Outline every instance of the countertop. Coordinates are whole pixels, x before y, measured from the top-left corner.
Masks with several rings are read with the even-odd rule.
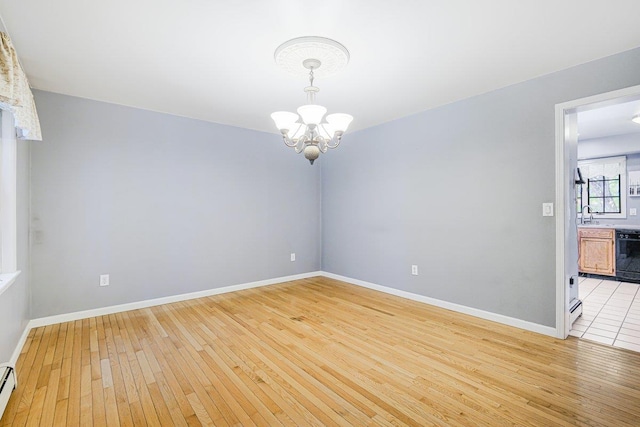
[[[630,225],[620,224],[609,224],[602,222],[596,224],[582,224],[578,223],[578,228],[611,228],[615,229],[634,230],[640,230],[640,225],[634,225],[628,224]]]

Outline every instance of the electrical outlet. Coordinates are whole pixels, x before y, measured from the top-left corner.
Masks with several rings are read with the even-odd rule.
[[[629,213],[630,216],[636,216],[637,214],[637,208],[630,208]]]
[[[554,216],[553,209],[553,203],[543,203],[542,206],[542,215],[551,217]]]
[[[418,266],[416,265],[412,265],[411,268],[411,273],[412,275],[416,275],[417,277],[418,273]]]
[[[109,275],[107,274],[103,274],[105,275],[100,275],[100,279],[99,284],[101,287],[105,286],[109,286]]]
[[[295,253],[291,253],[290,256],[290,258],[291,262],[297,261],[296,260],[296,255]]]

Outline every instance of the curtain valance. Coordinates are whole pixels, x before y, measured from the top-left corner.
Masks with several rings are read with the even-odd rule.
[[[20,64],[15,50],[8,35],[4,32],[0,32],[0,109],[10,111],[14,116],[18,139],[38,140],[42,140],[40,125],[33,96],[26,76]]]
[[[623,156],[619,157],[596,159],[578,162],[578,167],[581,169],[583,177],[587,179],[593,179],[598,177],[615,178],[626,173],[626,157]]]

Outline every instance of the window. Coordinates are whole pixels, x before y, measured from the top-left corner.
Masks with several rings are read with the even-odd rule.
[[[16,196],[16,152],[17,148],[16,141],[16,133],[13,115],[7,111],[1,111],[1,124],[2,122],[0,145],[0,261],[0,273],[12,273],[16,271]]]
[[[613,177],[603,177],[590,178],[587,183],[588,187],[587,192],[589,198],[588,203],[594,212],[609,213],[621,213],[620,175]]]
[[[578,166],[581,170],[586,183],[577,187],[577,206],[579,216],[584,210],[585,214],[589,212],[602,218],[626,218],[626,195],[623,191],[626,186],[626,157],[609,157],[611,158],[591,159],[578,162]]]
[[[0,106],[1,112],[0,142],[0,294],[9,287],[18,274],[17,267],[17,203],[16,196],[17,188],[16,184],[17,176],[17,146],[16,139],[42,140],[41,133],[33,96],[27,79],[14,48],[6,32],[0,32],[0,61],[2,65],[0,72]]]
[[[0,294],[8,288],[17,276],[17,234],[16,195],[17,153],[16,132],[13,114],[3,109],[1,113],[0,156]]]
[[[581,213],[583,206],[582,200],[583,184],[576,184],[576,211],[579,215]]]

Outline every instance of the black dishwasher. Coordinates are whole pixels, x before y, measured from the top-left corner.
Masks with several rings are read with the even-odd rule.
[[[640,230],[630,230],[620,229],[616,231],[616,277],[620,279],[629,280],[636,282],[640,282]]]

